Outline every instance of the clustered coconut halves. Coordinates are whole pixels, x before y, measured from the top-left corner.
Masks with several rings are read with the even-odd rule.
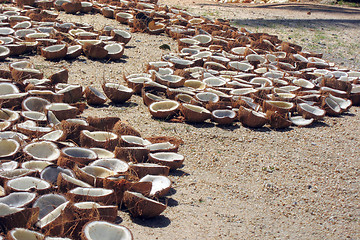
[[[177,153],[181,140],[166,136],[143,138],[138,131],[117,117],[98,118],[94,117],[83,118],[79,116],[87,104],[78,102],[84,94],[89,102],[96,102],[99,95],[99,90],[88,88],[84,92],[81,86],[67,84],[68,74],[66,68],[44,79],[41,71],[36,70],[29,61],[20,61],[9,64],[9,70],[2,70],[2,74],[9,77],[0,81],[0,97],[2,105],[0,113],[0,213],[1,235],[5,235],[9,239],[41,239],[55,237],[77,239],[132,239],[132,234],[126,227],[115,224],[121,205],[134,217],[149,218],[160,215],[167,207],[163,202],[171,187],[171,182],[168,177],[170,171],[182,166],[184,159],[183,155]],[[121,102],[129,97],[129,88],[105,84],[104,92],[115,101]],[[113,88],[126,89],[124,93],[114,92]]]

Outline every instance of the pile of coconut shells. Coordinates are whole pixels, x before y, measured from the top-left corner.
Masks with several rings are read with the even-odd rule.
[[[182,141],[175,138],[162,136],[145,138],[135,129],[117,117],[95,118],[91,117],[85,118],[79,117],[87,103],[77,101],[83,100],[83,93],[88,94],[87,99],[96,103],[100,90],[83,90],[81,86],[67,84],[68,72],[64,69],[51,75],[49,79],[44,79],[43,74],[27,61],[20,61],[9,64],[9,70],[0,70],[2,78],[0,82],[0,97],[2,106],[0,112],[0,212],[1,234],[8,239],[78,239],[121,239],[132,239],[132,233],[125,227],[114,224],[118,219],[118,209],[128,210],[133,217],[150,218],[160,215],[166,208],[165,197],[171,189],[171,181],[168,177],[169,172],[182,166],[184,159],[183,155],[177,153]],[[104,84],[104,92],[115,95],[115,101],[123,101],[131,96],[133,90],[112,84]],[[125,89],[124,94],[113,92],[117,89]]]
[[[58,13],[55,11],[25,6],[23,10],[17,7],[4,7],[0,9],[0,18],[1,22],[0,31],[0,59],[4,59],[9,56],[13,57],[25,54],[41,54],[46,60],[74,59],[82,55],[92,59],[98,59],[117,60],[123,57],[125,46],[131,39],[131,33],[110,27],[106,27],[99,31],[95,31],[91,25],[80,23],[63,22],[56,20]]]

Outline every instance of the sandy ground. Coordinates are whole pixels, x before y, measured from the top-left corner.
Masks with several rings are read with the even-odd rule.
[[[308,128],[292,128],[282,131],[276,131],[265,128],[256,130],[243,127],[238,123],[230,127],[218,127],[209,123],[193,125],[153,120],[139,96],[133,96],[128,103],[121,105],[108,105],[98,108],[89,108],[83,115],[110,116],[118,116],[140,130],[143,136],[158,135],[176,136],[184,140],[185,144],[179,150],[186,158],[182,169],[172,173],[173,189],[167,199],[168,208],[161,216],[150,220],[130,219],[128,212],[120,212],[123,224],[131,229],[135,239],[360,239],[359,165],[360,155],[359,141],[360,107],[354,107],[345,115],[335,118],[329,118]],[[240,27],[245,27],[253,31],[272,33],[301,45],[308,49],[325,53],[324,58],[353,69],[360,69],[360,46],[358,42],[360,33],[360,9],[349,8],[345,9],[326,5],[317,5],[313,2],[302,4],[244,5],[234,4],[219,4],[209,1],[170,0],[161,2],[186,9],[195,14],[200,14],[212,18],[227,18]],[[103,80],[123,83],[122,74],[142,72],[149,61],[159,60],[166,51],[158,48],[161,44],[167,43],[174,52],[177,46],[173,40],[165,36],[152,36],[136,33],[126,49],[123,60],[116,62],[92,61],[83,57],[72,62],[47,62],[38,56],[28,58],[49,75],[64,66],[70,69],[70,82],[99,87]],[[127,27],[98,15],[87,15],[73,16],[61,14],[60,18],[67,21],[80,21],[92,24],[98,29],[106,25],[112,25],[122,29]]]

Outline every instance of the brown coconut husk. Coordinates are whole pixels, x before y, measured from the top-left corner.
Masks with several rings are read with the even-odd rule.
[[[61,6],[64,10],[66,13],[75,14],[77,12],[81,11],[81,2],[79,1],[74,1],[72,2],[67,2],[62,4]]]
[[[127,123],[127,122],[122,121],[118,121],[114,126],[112,130],[112,132],[118,135],[118,136],[125,135],[129,135],[141,137],[141,135],[139,131],[138,131]]]
[[[150,151],[148,148],[144,147],[115,147],[114,153],[116,158],[123,160],[127,162],[133,162],[137,163],[142,162],[146,162],[148,158],[148,153],[149,155]]]
[[[121,121],[122,120],[118,117],[103,117],[97,118],[99,117],[93,117],[89,116],[86,121],[90,124],[89,125],[97,129],[104,131],[109,131],[113,129],[117,122]]]
[[[68,69],[65,68],[51,75],[49,78],[51,80],[51,84],[56,85],[54,84],[61,83],[67,83],[68,81],[69,73]]]
[[[65,193],[77,187],[81,187],[80,186],[73,183],[69,181],[68,181],[64,178],[63,178],[62,174],[58,174],[56,185],[58,186],[58,192]]]
[[[11,71],[11,75],[13,80],[18,82],[27,79],[32,78],[41,79],[43,78],[43,74],[42,72],[38,72],[28,71],[25,69],[17,68],[13,68]]]
[[[151,218],[157,216],[158,216],[166,209],[166,205],[163,204],[159,202],[153,201],[145,197],[141,198],[137,196],[132,192],[128,191],[124,192],[124,196],[123,200],[124,204],[128,209],[134,218],[135,217]]]
[[[174,145],[178,148],[179,146],[184,144],[184,141],[181,139],[175,137],[163,136],[154,136],[145,138],[147,140],[154,144],[154,143],[158,143],[169,142]]]
[[[348,93],[350,93],[352,89],[352,85],[351,82],[346,81],[342,81],[338,80],[334,77],[330,78],[323,78],[320,84],[321,87],[324,86],[335,89],[347,92]]]
[[[67,139],[69,139],[79,145],[80,143],[80,132],[83,130],[94,130],[94,128],[89,126],[85,126],[77,123],[71,122],[69,122],[65,120],[63,120],[60,125],[59,128],[64,131],[64,132],[67,137]]]
[[[93,59],[103,59],[107,57],[108,53],[108,52],[105,48],[104,50],[104,46],[100,44],[95,44],[97,45],[85,43],[83,47],[83,51],[86,56]]]
[[[116,146],[118,145],[119,141],[119,139],[117,135],[115,133],[116,137],[117,138],[112,139],[108,139],[105,141],[98,141],[95,139],[85,134],[84,131],[81,131],[80,134],[80,146],[89,148],[96,147],[103,148],[108,150],[113,151]],[[109,133],[114,134],[114,133],[109,132]]]
[[[18,212],[11,214],[3,216],[0,216],[1,228],[2,232],[6,233],[7,232],[14,228],[29,228],[31,227],[37,222],[39,214],[39,208],[24,208],[24,209]]]
[[[276,129],[280,129],[290,127],[292,124],[293,123],[289,120],[288,119],[287,114],[282,114],[278,112],[269,110],[269,111],[266,112],[266,117],[269,121],[271,127]]]
[[[113,191],[108,194],[99,196],[93,196],[77,194],[69,192],[65,195],[69,198],[68,199],[74,202],[91,201],[92,201],[105,204],[106,205],[108,205],[114,203],[115,196],[115,192]],[[113,190],[112,188],[111,190]]]
[[[104,104],[107,100],[106,96],[102,94],[103,96],[100,97],[93,92],[92,88],[90,88],[89,86],[85,89],[84,93],[88,104],[91,105],[100,105]]]
[[[261,127],[267,123],[268,121],[268,119],[255,115],[252,110],[246,108],[242,106],[240,106],[238,113],[238,118],[242,125],[249,127],[257,128]]]
[[[141,164],[130,164],[129,166],[132,171],[140,178],[141,178],[147,175],[159,175],[168,176],[170,168],[167,166],[160,165],[156,164],[151,164],[151,166],[147,164],[143,164],[139,163]]]

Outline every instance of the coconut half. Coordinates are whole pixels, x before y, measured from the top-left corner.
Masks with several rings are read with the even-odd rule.
[[[7,233],[7,235],[8,239],[15,240],[35,240],[44,239],[45,236],[42,234],[38,232],[29,230],[24,228],[15,228]]]
[[[56,145],[54,143],[46,141],[39,141],[41,142],[37,142],[31,143],[25,146],[23,150],[26,154],[36,160],[49,161],[54,161],[58,159],[60,155],[60,151]]]
[[[57,185],[59,189],[59,191],[65,193],[74,188],[79,187],[89,188],[93,187],[93,186],[87,183],[76,178],[71,176],[64,173],[60,173],[57,178]]]
[[[156,153],[150,153],[149,156],[149,161],[155,163],[166,166],[170,167],[170,169],[176,169],[182,166],[184,160],[184,156],[180,154],[171,152],[160,152]]]
[[[20,147],[20,143],[17,141],[13,139],[5,139],[1,138],[0,141],[0,158],[11,158],[19,151]]]
[[[97,159],[97,156],[95,152],[89,149],[80,147],[66,147],[61,150],[61,156],[58,161],[58,165],[61,166],[66,166],[70,168],[72,168],[74,163],[81,164],[79,165],[84,165],[89,163]]]
[[[77,202],[84,201],[88,201],[101,202],[105,204],[110,204],[108,203],[114,202],[114,190],[112,189],[98,188],[88,188],[78,187],[73,189],[68,192],[68,197],[73,201]]]
[[[130,169],[135,172],[138,177],[141,178],[147,175],[159,175],[168,176],[169,174],[169,167],[157,164],[151,163],[134,163],[130,162],[129,165]]]
[[[134,92],[132,89],[116,83],[105,83],[102,87],[105,94],[112,102],[117,103],[121,103],[125,102],[130,99]]]
[[[7,181],[6,185],[5,186],[6,191],[9,192],[15,191],[19,192],[23,191],[24,192],[34,191],[41,192],[49,191],[51,187],[49,183],[44,180],[38,178],[26,176],[24,177],[20,177]]]
[[[155,102],[151,104],[150,103],[149,110],[151,114],[154,118],[169,118],[171,117],[178,112],[180,105],[177,101],[169,100],[165,100],[167,101]]]
[[[62,195],[56,194],[51,194],[53,193],[49,194],[46,194],[41,196],[34,202],[33,206],[34,208],[37,207],[39,208],[39,215],[38,219],[42,219],[43,217],[47,215],[59,206],[67,202],[66,198]]]
[[[10,194],[4,197],[0,198],[0,203],[8,205],[10,207],[14,207],[19,208],[29,206],[35,199],[37,195],[36,193],[22,192],[13,192],[15,193],[10,193]]]
[[[127,172],[129,170],[129,166],[126,162],[119,159],[113,158],[108,158],[106,159],[99,159],[91,163],[90,166],[98,166],[106,168],[110,170],[115,173],[120,174]]]
[[[64,58],[67,54],[67,46],[64,44],[57,44],[59,45],[54,45],[47,47],[41,49],[41,54],[45,59],[52,60]]]
[[[308,126],[312,124],[314,120],[313,118],[309,119],[306,119],[301,116],[289,116],[289,120],[295,125],[299,127],[301,127]]]
[[[170,191],[171,187],[171,183],[170,179],[165,176],[150,175],[146,175],[146,176],[140,179],[139,182],[151,182],[152,184],[151,190],[149,194],[149,197],[163,197]]]
[[[91,132],[87,130],[83,130],[80,134],[80,143],[82,147],[99,147],[104,148],[109,150],[113,150],[116,146],[117,145],[119,140],[117,135],[115,133],[103,131],[95,131]]]
[[[28,97],[22,102],[22,106],[23,110],[28,111],[32,111],[43,112],[45,108],[45,106],[50,104],[50,102],[42,98],[36,97]]]
[[[101,92],[97,89],[89,86],[84,91],[86,99],[88,104],[93,105],[100,105],[105,103],[107,99],[107,97]]]
[[[166,209],[166,205],[146,197],[139,193],[127,191],[124,194],[123,201],[124,205],[128,208],[133,217],[153,218],[152,217],[158,216]]]
[[[233,123],[233,122],[236,118],[236,112],[232,110],[222,109],[218,109],[220,110],[214,110],[212,113],[212,117],[216,123],[225,125]]]
[[[123,226],[114,224],[108,222],[102,221],[94,221],[86,224],[83,228],[82,235],[84,240],[98,240],[107,239],[128,240],[133,240],[133,238],[132,234],[129,229]]]
[[[115,157],[115,154],[112,152],[103,148],[89,148],[96,153],[99,159],[104,159],[108,158],[110,159]]]
[[[11,207],[3,203],[0,203],[0,220],[2,224],[2,231],[6,232],[11,230],[12,229],[17,227],[30,228],[37,220],[39,210],[35,208],[21,208]]]
[[[190,104],[182,104],[181,108],[181,112],[184,116],[187,122],[203,122],[211,117],[211,112],[205,108],[203,107]]]
[[[64,120],[70,118],[75,118],[78,113],[78,109],[66,103],[52,103],[45,106],[45,111],[52,111],[52,112],[56,117],[59,121]]]
[[[75,176],[74,172],[68,169],[66,169],[56,165],[51,165],[46,167],[41,171],[40,176],[40,178],[47,181],[52,184],[55,184],[57,181],[58,175],[61,173],[63,173],[72,177],[76,177]]]
[[[21,164],[21,166],[22,168],[31,170],[40,172],[46,167],[52,164],[54,164],[53,163],[46,161],[34,160],[30,160],[32,161],[27,161]]]
[[[320,119],[324,117],[326,112],[322,109],[316,106],[312,106],[306,103],[301,103],[297,105],[297,110],[303,117],[307,119],[311,119],[312,118],[316,120]]]

